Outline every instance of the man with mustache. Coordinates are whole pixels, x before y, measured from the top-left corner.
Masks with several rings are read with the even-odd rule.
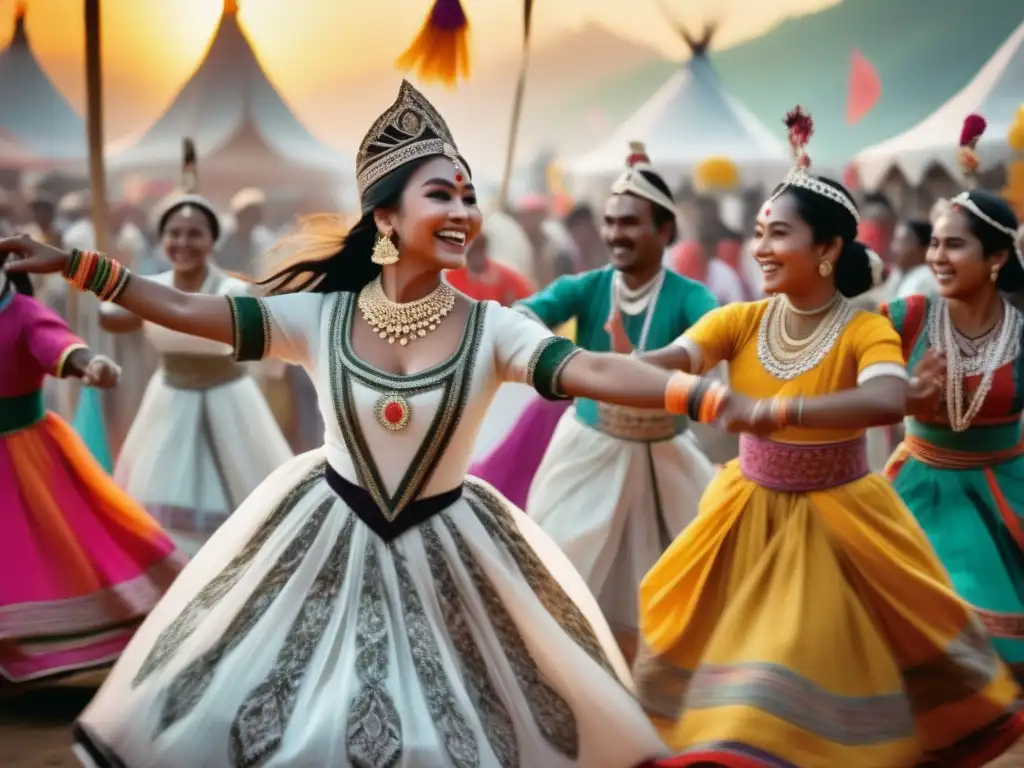
[[[588,583],[613,627],[627,656],[632,655],[637,629],[637,594],[640,581],[668,544],[695,517],[700,496],[714,469],[688,433],[688,421],[664,412],[623,408],[580,398],[562,417],[530,488],[526,511],[561,547]],[[662,256],[676,235],[676,205],[668,186],[650,163],[642,144],[633,142],[625,171],[615,183],[605,206],[601,232],[610,254],[611,266],[560,278],[516,307],[552,329],[575,317],[578,345],[590,351],[650,350],[668,346],[717,303],[705,286],[664,269]]]

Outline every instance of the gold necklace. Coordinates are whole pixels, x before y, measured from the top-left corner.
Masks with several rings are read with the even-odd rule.
[[[455,292],[443,279],[432,292],[417,300],[406,303],[394,303],[384,293],[380,276],[362,289],[358,297],[357,306],[364,319],[382,339],[387,338],[389,345],[397,340],[403,346],[435,329],[452,310],[455,303]]]

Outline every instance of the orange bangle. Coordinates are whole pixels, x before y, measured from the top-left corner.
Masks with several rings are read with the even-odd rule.
[[[771,408],[771,417],[773,422],[781,428],[788,426],[788,420],[789,398],[777,397],[772,399]]]
[[[716,420],[721,402],[724,396],[725,388],[721,385],[716,383],[711,386],[702,399],[698,416],[699,423],[712,423]]]
[[[696,376],[676,370],[671,376],[666,386],[665,395],[665,411],[677,415],[685,415],[687,411],[689,396],[697,380]]]
[[[98,260],[98,254],[94,251],[83,251],[75,274],[73,277],[72,283],[77,290],[81,291],[85,291],[90,277],[95,266]]]

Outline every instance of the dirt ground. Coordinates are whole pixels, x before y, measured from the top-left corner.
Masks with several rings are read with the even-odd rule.
[[[98,675],[65,681],[51,687],[34,690],[16,698],[0,699],[0,765],[4,768],[81,768],[70,752],[70,725],[92,696],[98,684]],[[990,764],[989,768],[1024,768],[1024,741],[999,761]]]

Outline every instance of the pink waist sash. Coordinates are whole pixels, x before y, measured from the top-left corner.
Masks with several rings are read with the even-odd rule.
[[[740,437],[739,465],[745,478],[767,489],[784,492],[803,493],[830,489],[858,480],[870,473],[865,437],[839,443],[813,444],[791,444],[776,442],[745,434]]]

